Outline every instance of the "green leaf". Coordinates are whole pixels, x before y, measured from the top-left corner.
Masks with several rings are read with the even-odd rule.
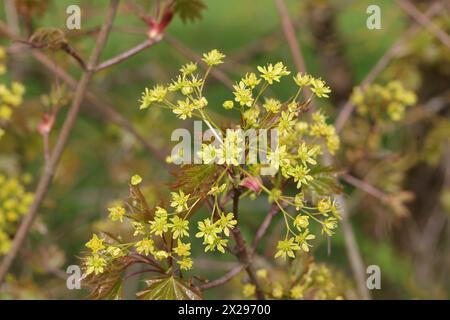
[[[327,166],[329,167],[316,166],[309,173],[314,179],[308,183],[305,187],[305,191],[310,193],[314,195],[323,196],[327,196],[331,194],[338,194],[342,193],[342,187],[335,176],[335,171],[333,167]]]
[[[136,294],[140,299],[147,300],[201,300],[202,297],[199,291],[181,279],[170,275],[160,277],[151,279],[146,281],[148,288]]]
[[[179,15],[181,19],[184,23],[191,22],[195,22],[195,20],[200,20],[202,17],[202,11],[207,7],[203,0],[175,0],[175,6],[174,11]]]

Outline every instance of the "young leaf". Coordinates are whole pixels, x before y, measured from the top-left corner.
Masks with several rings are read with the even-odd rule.
[[[317,166],[310,170],[310,175],[314,178],[305,187],[305,191],[309,192],[314,195],[325,196],[332,194],[340,194],[342,191],[342,187],[334,175],[335,172],[333,167],[327,167]]]
[[[136,294],[140,299],[147,300],[201,300],[202,297],[199,291],[181,279],[170,275],[165,276],[152,279],[145,281],[149,288]]]
[[[175,0],[175,6],[174,10],[180,17],[184,23],[191,22],[195,22],[195,20],[200,20],[202,17],[201,12],[206,8],[206,4],[201,0]]]

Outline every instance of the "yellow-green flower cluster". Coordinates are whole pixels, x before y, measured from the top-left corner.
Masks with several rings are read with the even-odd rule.
[[[392,81],[384,86],[377,84],[373,84],[363,88],[358,87],[354,89],[351,99],[352,103],[356,105],[358,113],[362,115],[367,115],[376,120],[381,120],[387,117],[393,121],[398,121],[404,118],[406,108],[413,105],[417,102],[417,98],[414,92],[406,89],[403,86],[400,81]]]
[[[1,128],[3,126],[10,121],[15,108],[19,107],[22,103],[25,91],[25,87],[20,83],[16,82],[12,82],[9,87],[4,84],[0,84],[0,139],[4,136],[5,130]],[[5,58],[6,60],[6,50],[2,47],[0,47],[0,75],[6,74]]]
[[[343,299],[342,293],[344,292],[342,284],[338,281],[331,271],[326,265],[313,262],[295,260],[286,273],[286,267],[275,269],[273,266],[271,270],[261,268],[255,272],[262,290],[267,298],[276,299],[291,299],[296,300],[308,298],[311,299]],[[250,283],[245,283],[242,289],[242,293],[244,297],[249,298],[255,297],[256,291],[256,287]],[[295,263],[301,263],[302,268],[298,268]]]
[[[0,174],[0,255],[6,254],[9,250],[11,245],[11,240],[16,231],[16,228],[20,218],[26,213],[33,200],[33,194],[26,192],[23,181],[15,177],[9,178],[2,174]]]
[[[237,222],[234,218],[233,213],[226,213],[221,212],[215,222],[212,218],[203,219],[205,220],[198,222],[198,230],[199,230],[195,236],[199,238],[203,238],[203,243],[205,246],[205,252],[217,250],[225,254],[225,249],[228,243],[228,239],[224,238],[230,236],[230,232],[235,226]]]
[[[278,242],[275,255],[275,258],[295,258],[295,252],[309,252],[311,245],[309,241],[313,240],[317,237],[309,231],[310,222],[318,223],[321,227],[321,233],[331,237],[337,227],[340,216],[336,203],[329,197],[323,197],[313,206],[307,205],[304,194],[300,193],[293,197],[283,195],[279,189],[273,189],[271,192],[272,196],[269,200],[279,205],[280,210],[285,217],[286,229],[287,229],[285,239]],[[282,203],[293,206],[298,213],[294,215],[286,211],[284,207],[280,205]],[[278,195],[274,196],[275,192]]]
[[[165,86],[161,85],[156,85],[151,89],[145,88],[140,101],[140,109],[145,109],[156,103],[163,107],[171,109],[174,114],[179,118],[183,120],[196,116],[203,117],[203,110],[208,104],[208,100],[203,96],[202,92],[204,83],[212,67],[217,65],[223,63],[224,54],[215,49],[207,53],[203,54],[203,60],[209,68],[202,77],[196,72],[198,67],[196,63],[190,62],[180,68],[180,74],[173,79],[170,84]],[[178,93],[183,97],[173,102],[168,99],[168,93]]]
[[[113,222],[128,223],[132,230],[135,240],[124,243],[114,239],[107,239],[94,234],[91,239],[86,243],[86,247],[91,251],[84,259],[85,275],[93,274],[97,275],[103,273],[111,262],[115,259],[135,253],[153,258],[155,261],[168,263],[168,259],[174,259],[181,270],[190,270],[194,264],[191,258],[191,243],[184,239],[189,237],[189,223],[187,216],[197,202],[190,200],[190,195],[180,191],[171,193],[170,207],[174,209],[173,213],[162,207],[156,207],[153,216],[149,219],[145,219],[130,212],[121,203],[116,203],[108,209],[109,217]],[[230,215],[223,215],[215,224],[227,237],[235,222]],[[217,237],[213,237],[215,244],[209,244],[209,250],[217,249],[221,252],[226,242],[218,241]],[[129,180],[132,188],[138,188],[142,181],[141,176],[135,175]],[[167,241],[172,244],[167,246]]]
[[[277,204],[285,217],[287,234],[278,244],[275,256],[283,258],[294,257],[296,251],[308,252],[311,246],[309,242],[315,238],[308,228],[310,222],[320,223],[323,235],[331,236],[336,227],[339,216],[334,202],[328,198],[315,204],[305,201],[304,192],[314,184],[321,184],[315,180],[315,169],[319,167],[319,157],[326,152],[333,154],[339,149],[340,141],[334,126],[328,123],[327,117],[318,109],[310,115],[306,114],[313,98],[328,98],[331,90],[322,79],[303,73],[296,74],[290,80],[296,84],[297,90],[291,97],[284,101],[266,94],[270,86],[279,83],[291,73],[282,62],[272,63],[257,67],[257,72],[249,72],[235,83],[228,99],[222,103],[224,109],[240,113],[240,123],[227,128],[244,130],[253,129],[277,130],[279,136],[278,143],[267,146],[265,163],[249,164],[247,169],[245,165],[251,146],[243,143],[243,137],[235,130],[228,130],[216,124],[208,114],[206,108],[208,102],[203,93],[204,84],[212,67],[223,62],[224,55],[216,49],[202,56],[208,68],[202,77],[197,74],[197,64],[192,62],[185,65],[180,69],[180,74],[167,87],[155,87],[145,92],[142,101],[155,101],[168,108],[182,120],[195,116],[203,120],[210,128],[221,134],[215,143],[205,143],[197,154],[206,165],[217,164],[223,171],[235,175],[233,184],[247,187],[259,194],[261,190],[267,194],[270,201]],[[196,236],[202,238],[206,251],[225,251],[230,231],[236,223],[232,213],[224,215],[222,207],[218,205],[218,195],[226,193],[227,185],[222,179],[223,173],[215,182],[208,194],[214,198],[211,217],[199,222]],[[181,213],[189,210],[189,202],[197,200],[181,192],[172,194],[172,201],[170,205],[181,218]],[[270,191],[260,181],[252,178],[253,173],[263,168],[273,172],[271,179],[274,186]],[[151,229],[155,235],[162,235],[169,231],[167,217],[162,220],[154,219]],[[286,196],[277,186],[281,181],[294,183],[299,193],[295,196]],[[299,215],[294,217],[284,209],[287,204],[299,211]],[[165,96],[168,92],[180,94],[183,98],[170,100]],[[251,179],[246,181],[236,181],[244,178]],[[165,94],[158,95],[157,91]]]

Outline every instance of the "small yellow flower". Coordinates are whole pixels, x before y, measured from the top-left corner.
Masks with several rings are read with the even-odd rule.
[[[204,54],[202,59],[208,66],[212,66],[217,65],[223,63],[223,60],[221,59],[225,58],[225,55],[216,49],[214,49],[209,52]]]
[[[189,236],[189,225],[188,227],[189,222],[177,216],[174,217],[170,219],[171,223],[170,226],[172,233],[173,239],[181,238],[185,236]]]
[[[180,72],[185,76],[191,74],[197,70],[197,64],[193,62],[190,62],[181,67]]]
[[[313,79],[309,74],[303,73],[305,74],[299,73],[297,73],[297,75],[293,77],[294,80],[296,84],[300,87],[302,87],[310,85]]]
[[[331,89],[327,86],[326,86],[324,81],[320,79],[313,79],[311,83],[313,87],[311,90],[317,97],[321,98],[323,97],[327,98],[330,96],[328,95],[331,91]]]
[[[192,268],[193,264],[193,262],[191,258],[185,257],[181,260],[177,261],[177,264],[179,264],[181,270],[190,270]]]
[[[132,176],[130,181],[131,183],[131,185],[135,186],[140,184],[142,182],[142,178],[138,175],[137,174]]]
[[[113,206],[115,207],[108,208],[109,213],[109,217],[113,222],[118,220],[121,222],[123,222],[123,217],[125,214],[126,213],[125,208],[124,208],[121,206]]]
[[[311,246],[307,241],[315,239],[315,235],[311,234],[310,234],[308,229],[307,228],[304,232],[296,236],[295,239],[296,242],[304,252],[309,252],[309,247],[311,247]]]
[[[232,100],[228,100],[223,103],[223,107],[226,109],[232,109],[234,106],[234,104]]]
[[[261,74],[261,77],[266,80],[269,84],[273,84],[273,81],[279,82],[281,77],[284,76],[289,75],[290,73],[283,64],[282,62],[279,62],[274,65],[270,64],[269,64],[263,67],[259,66],[257,68]]]
[[[160,261],[169,257],[169,253],[164,250],[161,250],[154,252],[154,257],[158,260]]]
[[[273,284],[272,295],[273,297],[277,299],[278,299],[282,298],[283,294],[283,289],[282,285],[278,282],[276,282]]]
[[[136,242],[135,247],[136,247],[136,251],[140,254],[143,254],[148,255],[154,251],[154,243],[152,239],[148,238],[144,238],[140,241]]]
[[[252,89],[254,89],[261,81],[261,79],[257,78],[256,74],[252,72],[253,73],[247,73],[243,79],[242,80],[243,83],[248,87]]]
[[[275,258],[281,257],[286,260],[287,256],[288,256],[292,258],[296,258],[295,257],[294,251],[296,251],[300,249],[299,244],[295,243],[294,238],[289,238],[291,239],[287,239],[280,241],[278,241],[277,247],[277,251],[275,255]]]
[[[179,193],[173,192],[171,192],[171,194],[172,200],[170,206],[176,208],[176,210],[178,213],[188,209],[188,205],[187,203],[190,195],[188,194],[185,195],[183,191],[179,189]]]
[[[268,112],[277,113],[281,110],[280,109],[282,106],[281,102],[275,99],[269,98],[271,99],[266,99],[265,104],[264,102],[263,106]]]
[[[251,284],[245,284],[243,288],[243,295],[246,297],[251,297],[255,295],[256,289],[255,285]]]
[[[237,85],[233,85],[234,90],[236,90],[232,93],[235,95],[235,101],[239,103],[242,106],[246,106],[251,107],[254,100],[252,96],[252,93],[251,89],[247,88],[245,84],[241,81]]]
[[[230,235],[230,229],[233,229],[237,223],[238,222],[234,219],[234,215],[231,212],[225,215],[222,211],[222,213],[220,213],[220,217],[216,222],[216,223],[220,229],[227,237]]]
[[[262,279],[266,279],[268,274],[268,273],[266,269],[258,269],[256,272],[257,277],[261,278]]]
[[[302,286],[299,285],[295,285],[290,291],[290,295],[292,299],[302,299],[304,294],[304,290]]]
[[[173,248],[173,252],[174,252],[179,256],[190,256],[191,254],[190,249],[191,251],[191,244],[189,243],[182,243],[179,239],[176,248]]]
[[[87,268],[86,272],[86,276],[94,272],[96,276],[97,275],[103,273],[105,268],[107,264],[106,260],[98,255],[99,254],[95,254],[87,257],[85,264]]]
[[[105,249],[105,245],[103,244],[104,240],[102,237],[101,239],[95,234],[94,233],[90,241],[87,242],[85,246],[90,249],[94,253],[96,253],[101,250]]]
[[[145,88],[145,90],[141,97],[140,102],[141,102],[140,109],[145,109],[149,107],[152,103],[157,102],[162,102],[166,96],[167,94],[167,90],[164,86],[158,85],[151,89]]]
[[[309,216],[303,215],[298,215],[295,219],[293,223],[295,227],[299,230],[303,229],[308,227],[309,223]]]

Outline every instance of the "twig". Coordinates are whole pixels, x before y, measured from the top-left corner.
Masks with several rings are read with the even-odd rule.
[[[427,29],[440,41],[448,48],[450,48],[450,36],[435,24],[425,15],[414,6],[410,1],[406,0],[397,0],[397,3],[401,6],[404,11],[414,19],[421,25]]]
[[[153,39],[148,39],[132,48],[110,59],[105,61],[100,64],[95,68],[95,72],[102,70],[111,66],[119,63],[129,58],[150,47],[157,43],[162,39],[160,38],[151,38]]]
[[[348,183],[361,190],[368,194],[369,194],[383,202],[387,202],[389,198],[389,195],[388,195],[379,189],[370,184],[351,175],[347,174],[343,174],[341,177]]]
[[[166,165],[165,156],[166,153],[157,148],[134,128],[133,125],[110,105],[104,102],[95,94],[91,90],[87,90],[85,97],[98,111],[110,121],[128,132],[148,150],[161,164]],[[76,80],[63,69],[59,67],[45,55],[45,54],[38,50],[32,50],[31,52],[35,59],[70,87],[76,90],[77,84]],[[0,20],[0,32],[12,39],[16,39],[16,35]]]
[[[300,49],[300,45],[298,41],[296,36],[294,27],[292,22],[289,16],[288,10],[284,1],[285,0],[275,0],[275,1],[282,25],[284,34],[289,47],[294,64],[298,72],[307,73],[305,62],[302,54]],[[306,97],[312,96],[311,90],[307,87],[304,87]],[[312,109],[315,109],[315,102],[312,98],[311,103]]]
[[[414,36],[420,29],[419,25],[414,25],[407,30],[388,50],[378,61],[376,64],[366,76],[361,83],[359,87],[363,88],[373,82],[376,78],[387,66],[396,55],[398,50],[403,44],[406,41]],[[348,99],[338,116],[335,123],[336,131],[340,132],[351,115],[355,107],[351,100]],[[443,6],[442,2],[437,2],[432,5],[426,12],[425,14],[427,17],[431,17],[439,13]]]
[[[244,269],[245,265],[241,264],[239,264],[231,269],[231,270],[221,277],[217,279],[204,284],[199,286],[199,289],[203,291],[203,290],[207,290],[216,287],[220,286],[226,283],[241,272]]]
[[[116,14],[119,0],[111,0],[109,10],[106,21],[97,39],[95,46],[88,63],[89,69],[84,72],[77,86],[72,104],[69,110],[57,140],[49,161],[45,166],[44,171],[41,176],[35,193],[33,202],[20,225],[12,243],[11,248],[0,264],[0,283],[2,282],[19,250],[22,245],[35,218],[38,210],[50,186],[56,169],[66,145],[67,141],[76,121],[88,84],[92,77],[93,72],[91,71],[98,61],[101,53],[106,43],[112,24],[114,18]]]
[[[17,34],[20,31],[19,26],[18,16],[15,3],[15,0],[4,0],[4,4],[6,16],[6,20],[9,27],[13,32]]]
[[[257,231],[254,239],[252,245],[252,246],[249,254],[252,258],[255,253],[259,244],[263,237],[266,233],[275,215],[279,213],[280,209],[276,204],[273,204],[270,210],[261,224]]]
[[[263,291],[260,285],[255,271],[253,266],[251,262],[251,258],[248,251],[243,237],[238,224],[232,229],[232,233],[236,242],[238,249],[237,257],[239,261],[243,264],[252,284],[256,287],[256,297],[260,300],[264,300],[265,298]],[[233,213],[237,221],[238,219],[238,211],[240,194],[239,189],[235,188],[233,196]]]

